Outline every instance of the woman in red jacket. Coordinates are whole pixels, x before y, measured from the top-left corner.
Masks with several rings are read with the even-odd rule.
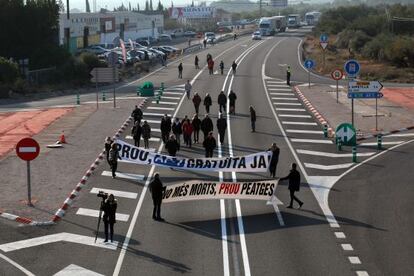
[[[191,136],[194,130],[192,125],[189,119],[188,119],[182,124],[182,128],[184,139],[185,144],[191,148],[192,143]]]

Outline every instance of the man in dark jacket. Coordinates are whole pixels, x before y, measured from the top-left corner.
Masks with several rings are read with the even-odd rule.
[[[200,113],[199,112],[199,108],[201,101],[201,97],[197,94],[199,93],[195,92],[192,100],[194,105],[196,114]]]
[[[180,118],[175,118],[175,120],[173,124],[172,125],[172,131],[175,136],[175,139],[178,144],[178,151],[180,146],[181,141],[180,136],[181,138],[182,130],[182,122],[178,119]],[[171,139],[171,136],[170,137]]]
[[[254,106],[249,106],[250,115],[251,123],[251,128],[252,130],[250,131],[255,132],[256,116],[256,112],[253,107]]]
[[[205,140],[211,130],[212,132],[214,127],[212,121],[209,117],[208,114],[206,114],[204,119],[201,122],[201,129],[204,135],[204,138]]]
[[[216,141],[213,135],[213,134],[212,130],[208,135],[207,138],[203,141],[203,145],[205,149],[205,157],[208,158],[212,158],[213,156],[213,152],[216,147]]]
[[[162,139],[165,144],[168,139],[170,134],[171,128],[171,120],[167,114],[165,114],[163,118],[162,117],[160,127]]]
[[[226,108],[227,98],[225,94],[224,95],[224,91],[221,91],[218,97],[219,110],[221,114],[222,112],[222,108],[224,112],[226,112]]]
[[[303,204],[303,202],[301,201],[294,195],[295,191],[299,191],[301,181],[300,174],[296,169],[297,166],[295,162],[292,165],[292,169],[289,174],[289,175],[280,179],[281,181],[284,180],[289,179],[289,184],[288,188],[290,192],[290,196],[291,198],[290,205],[286,207],[289,208],[293,208],[293,200],[294,200],[299,203],[299,208],[301,208]]]
[[[198,143],[199,141],[199,133],[201,126],[201,120],[199,119],[197,114],[195,114],[193,118],[191,123],[192,123],[193,128],[194,132],[194,143]]]
[[[152,218],[155,220],[160,221],[164,221],[164,219],[162,219],[160,215],[161,211],[161,206],[163,194],[165,192],[165,188],[162,183],[161,181],[158,173],[155,173],[153,179],[149,185],[149,188],[152,195],[153,203],[154,207],[153,208],[153,213]]]
[[[101,206],[101,210],[104,212],[103,217],[105,236],[105,241],[103,242],[108,242],[108,230],[110,230],[110,239],[112,243],[113,241],[114,225],[116,222],[116,218],[117,200],[115,199],[113,194],[110,194],[107,199],[103,202]]]
[[[237,64],[234,60],[232,64],[232,70],[234,76],[236,73]]]
[[[181,62],[178,66],[178,78],[181,79],[182,79],[183,68],[183,64]]]
[[[195,69],[200,69],[199,66],[199,59],[197,55],[196,54],[194,62],[195,64]]]
[[[212,104],[212,100],[210,95],[208,94],[210,93],[206,93],[206,96],[205,96],[203,104],[205,105],[206,113],[209,113],[210,109],[210,107]]]
[[[132,129],[131,134],[134,140],[134,145],[137,147],[141,146],[140,145],[140,141],[142,133],[142,127],[139,121],[136,121]]]
[[[135,109],[133,111],[131,115],[133,118],[134,119],[134,123],[138,121],[141,122],[143,115],[143,113],[141,109],[136,105],[135,104]]]
[[[233,90],[231,90],[228,97],[229,99],[230,110],[230,114],[235,114],[235,104],[237,97]]]
[[[151,128],[147,121],[145,120],[142,127],[142,137],[144,141],[144,148],[147,149],[149,148],[149,140],[151,137]]]
[[[272,152],[272,154],[269,166],[270,176],[274,178],[276,177],[276,170],[279,158],[280,151],[279,147],[277,147],[276,143],[273,143],[271,147],[267,150]]]
[[[224,143],[225,133],[225,132],[227,128],[227,124],[226,120],[223,116],[223,114],[220,114],[220,116],[217,120],[217,121],[216,125],[219,133],[220,139],[220,143],[222,144]]]
[[[168,151],[169,155],[173,157],[175,157],[177,152],[178,151],[180,146],[179,145],[176,139],[175,135],[171,135],[167,142],[165,146]]]

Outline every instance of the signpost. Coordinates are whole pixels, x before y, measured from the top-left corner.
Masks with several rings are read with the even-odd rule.
[[[336,94],[337,104],[339,101],[339,86],[338,84],[339,80],[343,78],[343,71],[339,69],[335,69],[331,74],[331,76],[335,81],[336,79]]]
[[[98,107],[98,83],[114,83],[119,81],[119,74],[118,69],[114,66],[109,68],[100,67],[94,68],[90,73],[91,77],[92,75],[91,82],[95,82],[96,86],[96,91],[97,109]],[[115,86],[113,91],[114,97],[114,109],[116,105],[115,100],[116,102],[115,95]]]
[[[16,148],[16,153],[18,157],[27,162],[27,177],[28,199],[28,204],[29,206],[33,206],[32,202],[31,201],[31,188],[30,167],[30,161],[33,160],[39,155],[40,151],[40,147],[39,145],[34,139],[30,138],[24,138],[17,143]]]
[[[305,59],[304,65],[307,70],[308,68],[308,77],[309,89],[310,87],[310,70],[315,66],[315,62],[313,60],[309,59],[307,59],[306,61]]]
[[[322,52],[323,56],[323,67],[325,67],[325,51],[328,45],[328,35],[326,34],[321,34],[320,39],[320,44],[323,50]]]
[[[351,124],[347,123],[341,123],[336,129],[335,135],[342,143],[342,145],[355,146],[356,144],[356,133],[355,129]]]
[[[346,74],[347,72],[348,80],[354,79],[358,74],[360,70],[360,64],[355,60],[349,60],[345,63],[344,67]],[[352,97],[351,102],[352,124],[354,127],[354,100]],[[348,86],[349,88],[349,85]]]

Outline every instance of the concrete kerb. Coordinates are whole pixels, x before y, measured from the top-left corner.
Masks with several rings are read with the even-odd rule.
[[[8,213],[0,212],[0,217],[23,224],[34,226],[42,226],[53,225],[59,221],[65,214],[67,210],[71,207],[74,201],[79,194],[82,189],[86,184],[87,181],[92,174],[101,163],[104,158],[105,154],[104,148],[102,151],[94,161],[78,183],[75,188],[65,200],[63,204],[56,212],[53,216],[51,220],[47,221],[36,221],[30,218],[23,217],[15,215]],[[126,120],[122,126],[116,133],[113,137],[114,139],[120,136],[121,133],[125,131],[125,130],[131,122],[133,118],[130,115]],[[139,105],[140,109],[144,107],[148,100],[146,97]]]

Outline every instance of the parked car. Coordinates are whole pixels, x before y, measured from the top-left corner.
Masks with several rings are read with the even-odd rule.
[[[160,51],[168,55],[173,52],[170,48],[170,50],[162,47],[163,46],[153,46],[152,48]]]
[[[170,33],[171,37],[175,38],[180,37],[182,37],[184,35],[184,31],[181,29],[177,29]]]
[[[262,37],[260,31],[255,31],[252,35],[252,40],[261,40]]]
[[[166,34],[163,34],[159,35],[159,41],[169,42],[173,40],[172,39],[170,35]]]
[[[159,50],[152,48],[148,48],[148,51],[152,52],[154,54],[158,57],[163,57],[167,54]]]
[[[192,31],[187,31],[182,34],[186,37],[195,37],[196,35],[196,33]]]
[[[208,42],[209,38],[211,41],[211,39],[215,39],[216,37],[215,38],[215,33],[211,32],[205,32],[205,38]]]
[[[139,38],[135,40],[137,41],[136,42],[140,44],[142,46],[147,47],[151,45],[149,44],[151,44],[149,40],[145,38]]]
[[[100,55],[105,53],[109,51],[109,50],[104,48],[99,45],[91,45],[87,47],[79,50],[78,52],[79,54],[85,52],[92,53],[96,55]]]
[[[174,53],[179,51],[179,49],[171,46],[163,46],[165,45],[161,46],[162,47],[165,49],[170,50],[173,52],[174,52]]]

